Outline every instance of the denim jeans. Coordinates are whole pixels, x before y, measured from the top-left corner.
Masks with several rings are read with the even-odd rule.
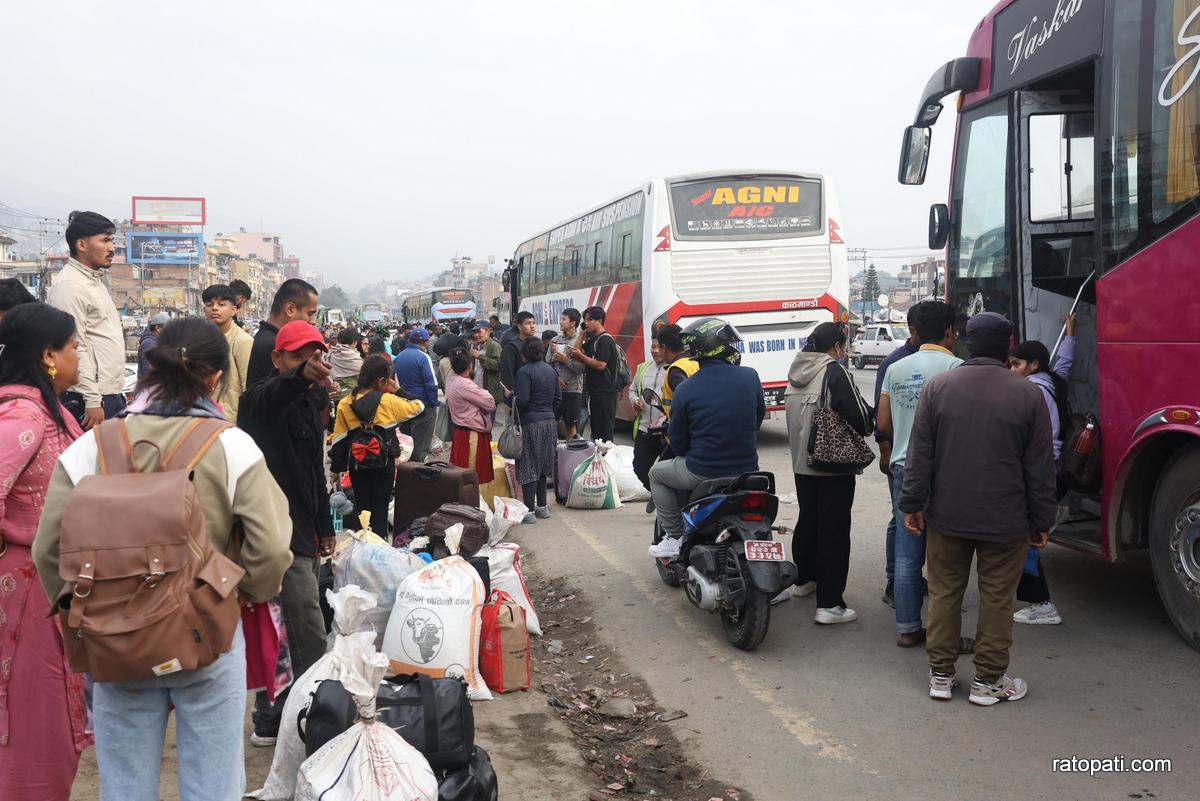
[[[892,464],[893,521],[896,529],[894,580],[894,590],[897,630],[901,634],[921,631],[921,612],[924,599],[924,586],[922,571],[925,561],[926,535],[916,536],[907,531],[904,524],[904,516],[898,506],[904,480],[904,464]]]
[[[95,734],[101,801],[159,801],[160,773],[170,706],[174,704],[179,794],[181,801],[238,801],[245,790],[243,727],[245,709],[246,665],[243,635],[240,623],[234,635],[232,649],[208,666],[195,670],[130,682],[94,684]]]
[[[885,532],[886,574],[886,585],[894,588],[895,562],[895,541],[897,530],[894,501],[893,502],[893,514],[889,517]],[[892,476],[890,472],[887,477],[889,488],[889,498],[894,498],[895,489]],[[903,532],[903,526],[899,529]]]
[[[649,472],[650,488],[664,536],[677,537],[682,536],[684,527],[681,511],[679,491],[693,489],[706,479],[693,473],[688,469],[684,456],[655,463]]]

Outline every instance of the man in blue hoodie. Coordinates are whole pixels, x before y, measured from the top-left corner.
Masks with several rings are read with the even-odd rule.
[[[403,393],[409,398],[422,401],[426,408],[421,414],[403,424],[401,430],[412,437],[414,442],[411,460],[415,462],[423,462],[430,451],[438,406],[438,388],[431,358],[427,352],[429,334],[425,328],[418,326],[409,331],[407,346],[394,358],[393,365],[397,380]]]
[[[679,496],[680,491],[691,490],[707,479],[734,476],[759,470],[757,432],[765,416],[766,408],[760,378],[755,370],[740,366],[740,337],[734,327],[717,318],[704,318],[693,323],[684,331],[685,343],[701,367],[696,374],[680,385],[673,398],[668,433],[676,458],[660,461],[651,468],[649,475],[652,494],[664,537],[649,549],[654,558],[674,558],[679,555],[684,527]]]

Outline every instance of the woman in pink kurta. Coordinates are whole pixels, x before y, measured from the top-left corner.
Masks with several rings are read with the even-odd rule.
[[[85,732],[84,682],[66,663],[58,619],[50,614],[50,605],[39,582],[30,553],[50,477],[60,454],[82,433],[74,419],[57,403],[57,395],[77,383],[79,371],[73,318],[40,302],[14,307],[0,322],[0,552],[0,798],[27,801],[68,801],[82,750],[93,742]]]

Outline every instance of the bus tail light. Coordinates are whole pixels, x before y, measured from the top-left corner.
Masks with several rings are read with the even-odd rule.
[[[670,239],[670,227],[669,225],[662,228],[662,229],[657,235],[661,240],[654,249],[654,252],[665,252],[671,250]]]

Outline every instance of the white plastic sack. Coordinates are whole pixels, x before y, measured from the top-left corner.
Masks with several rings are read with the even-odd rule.
[[[346,731],[330,740],[300,766],[296,784],[296,801],[438,801],[438,782],[425,757],[388,726],[375,721],[375,692],[389,664],[386,656],[375,652],[365,663],[366,675],[345,685],[354,697],[360,719]]]
[[[355,585],[374,595],[378,601],[376,607],[368,613],[367,619],[376,634],[376,647],[380,647],[398,587],[407,576],[421,569],[426,564],[418,556],[407,551],[394,548],[371,531],[352,532],[338,547],[333,560],[334,590],[350,585]]]
[[[336,679],[345,685],[365,681],[366,670],[378,653],[374,646],[375,634],[369,627],[366,614],[376,606],[376,597],[354,585],[348,585],[340,590],[327,592],[327,597],[334,612],[334,626],[338,632],[355,632],[335,636],[333,648],[319,659],[294,682],[284,706],[271,768],[264,787],[247,796],[265,801],[290,801],[295,793],[298,770],[305,758],[305,747],[297,731],[297,718],[300,711],[307,707],[318,682],[327,679]]]
[[[400,453],[396,461],[399,462],[405,462],[410,460],[414,447],[414,439],[409,435],[397,432],[396,437],[399,447]]]
[[[515,600],[525,612],[526,626],[529,634],[541,636],[542,632],[539,619],[530,595],[521,569],[519,555],[519,547],[516,543],[502,542],[491,546],[487,553],[489,564],[490,581],[492,590],[502,590]]]
[[[399,587],[384,638],[383,649],[391,661],[391,671],[395,674],[425,673],[436,678],[461,677],[467,685],[471,700],[491,700],[492,696],[479,672],[479,647],[482,605],[486,602],[482,580],[474,568],[461,556],[451,556],[434,562],[406,578]]]
[[[612,448],[611,444],[599,440],[596,444],[596,452],[584,460],[576,469],[571,479],[566,505],[570,508],[589,509],[611,509],[620,508],[622,504],[618,491],[615,473],[604,457],[605,452]]]
[[[453,556],[459,553],[461,540],[463,534],[464,528],[463,524],[454,524],[446,528],[444,539],[447,548]]]
[[[637,502],[644,502],[650,498],[650,492],[641,482],[634,471],[634,450],[632,446],[614,445],[602,456],[615,473],[620,500],[624,503]]]
[[[525,516],[531,510],[518,500],[496,496],[494,500],[495,511],[489,518],[489,545],[501,542],[511,529],[522,522]]]

